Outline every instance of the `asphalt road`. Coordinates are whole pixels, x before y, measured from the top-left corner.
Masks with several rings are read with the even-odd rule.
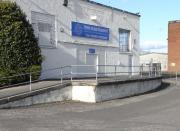
[[[180,131],[180,87],[178,84],[177,86],[173,86],[155,93],[148,94],[125,99],[115,100],[107,102],[95,104],[76,103],[70,102],[49,104],[45,105],[40,105],[27,108],[0,110],[0,131]]]

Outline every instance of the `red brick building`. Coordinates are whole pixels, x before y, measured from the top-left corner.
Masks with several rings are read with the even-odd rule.
[[[168,25],[168,71],[176,71],[180,72],[180,20],[178,21],[170,21]]]

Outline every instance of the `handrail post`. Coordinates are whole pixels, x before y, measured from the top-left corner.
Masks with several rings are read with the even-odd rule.
[[[96,84],[98,81],[98,65],[96,65]]]
[[[133,72],[133,66],[132,65],[128,67],[128,71],[129,73],[128,74],[129,78],[132,78]]]
[[[162,76],[162,70],[160,66],[159,69],[159,76]]]
[[[117,76],[117,66],[115,64],[115,80]]]
[[[176,70],[176,86],[177,84],[178,78],[178,74]]]
[[[32,90],[32,76],[30,72],[30,93]]]
[[[72,77],[73,73],[72,70],[72,66],[70,66],[71,70],[70,68],[71,72],[70,71],[71,76],[71,83],[73,79]]]
[[[160,76],[162,76],[162,69],[160,67]]]
[[[151,66],[149,66],[149,77],[151,77]]]
[[[143,67],[144,66],[140,66],[140,75],[142,79]]]
[[[62,68],[60,68],[61,72],[61,85],[63,82],[63,77]]]

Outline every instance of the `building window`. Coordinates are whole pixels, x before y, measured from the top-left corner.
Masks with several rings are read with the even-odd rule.
[[[128,52],[129,50],[129,45],[130,31],[128,30],[123,29],[119,29],[119,48],[120,52]]]
[[[51,25],[47,23],[39,22],[38,23],[38,28],[39,32],[51,32]]]
[[[44,14],[37,12],[33,12],[33,11],[31,12],[32,24],[35,34],[38,39],[39,46],[43,48],[54,48],[56,43],[55,38],[56,40],[55,35],[56,37],[55,32],[56,34],[55,29],[55,16],[53,15],[48,14]]]

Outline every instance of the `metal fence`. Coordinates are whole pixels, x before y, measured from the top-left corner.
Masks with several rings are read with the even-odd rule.
[[[162,74],[163,81],[173,84],[178,85],[180,85],[180,72],[174,72],[176,71],[172,72],[168,71],[163,71]]]
[[[72,65],[70,66],[65,66],[63,67],[50,69],[39,72],[33,72],[22,74],[15,75],[7,77],[4,77],[0,78],[0,82],[5,81],[8,83],[9,80],[9,84],[4,84],[4,85],[0,83],[0,88],[5,88],[23,85],[29,85],[29,89],[31,92],[32,88],[32,83],[50,80],[58,81],[54,84],[61,84],[75,80],[80,80],[85,79],[94,80],[97,82],[100,80],[107,78],[116,79],[116,80],[127,79],[134,77],[138,77],[142,78],[146,77],[156,77],[161,76],[161,72],[160,68],[156,67],[144,66],[130,66],[110,65]],[[11,81],[19,77],[25,77],[25,81],[21,82],[15,81],[14,83],[12,82]]]

